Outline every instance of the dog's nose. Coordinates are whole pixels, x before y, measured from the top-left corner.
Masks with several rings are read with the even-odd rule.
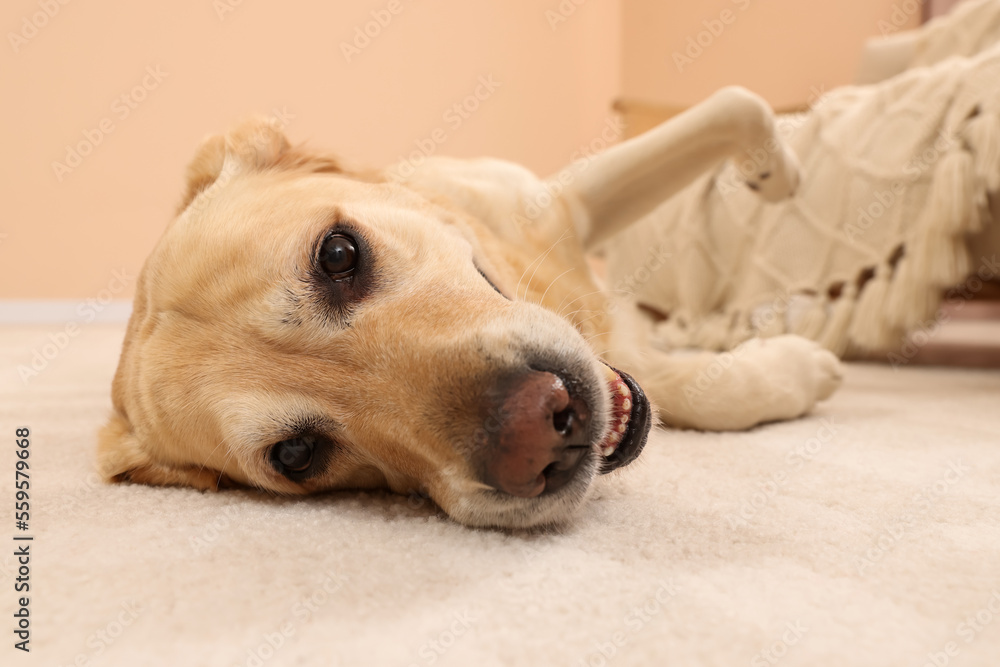
[[[553,373],[533,371],[518,377],[501,396],[499,427],[490,439],[490,445],[485,453],[486,483],[511,495],[528,498],[559,489],[571,480],[584,460],[590,447],[586,440],[587,425],[590,417],[586,403],[572,395],[561,378]]]

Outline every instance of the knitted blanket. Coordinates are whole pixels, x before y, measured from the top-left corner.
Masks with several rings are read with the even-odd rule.
[[[913,31],[915,38],[914,56],[909,64],[909,68],[931,65],[953,56],[974,56],[989,48],[996,43],[1000,34],[1000,2],[996,0],[967,0],[957,5],[949,14],[934,19],[919,30]]]
[[[948,13],[933,19],[919,29],[900,31],[900,27],[906,23],[908,16],[919,9],[918,0],[905,0],[897,6],[889,20],[879,22],[878,27],[881,37],[871,38],[865,45],[856,79],[857,84],[870,84],[892,77],[907,69],[932,65],[954,56],[974,57],[1000,41],[1000,0],[964,0]]]
[[[652,343],[668,347],[731,348],[749,337],[796,333],[818,341],[834,352],[899,349],[908,334],[936,327],[935,313],[945,291],[967,280],[965,292],[981,289],[981,280],[1000,277],[1000,268],[992,258],[970,257],[966,238],[989,223],[988,196],[1000,188],[1000,47],[971,58],[951,58],[929,67],[913,69],[875,85],[840,88],[817,98],[808,112],[779,118],[780,129],[804,166],[805,180],[795,198],[768,205],[745,187],[746,176],[756,172],[767,153],[763,147],[708,173],[617,239],[607,250],[609,288],[622,299],[634,300],[667,317],[655,327]],[[656,247],[673,258],[653,272],[635,270],[637,249]]]

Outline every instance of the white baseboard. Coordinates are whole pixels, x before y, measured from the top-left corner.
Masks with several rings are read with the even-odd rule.
[[[112,300],[103,304],[94,298],[82,300],[8,300],[0,299],[0,324],[59,324],[71,322],[84,322],[123,323],[127,322],[132,310],[132,300]]]

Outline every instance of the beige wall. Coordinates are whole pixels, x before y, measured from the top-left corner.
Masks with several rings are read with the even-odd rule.
[[[761,94],[775,107],[789,107],[807,103],[814,89],[828,89],[853,82],[864,40],[885,30],[911,28],[920,24],[921,14],[918,0],[716,0],[623,0],[623,64],[622,95],[628,99],[670,106],[687,106],[704,98],[719,87],[730,84],[741,84]]]
[[[7,43],[0,59],[0,92],[6,108],[0,136],[5,152],[0,178],[5,214],[0,221],[0,299],[85,299],[99,294],[130,298],[131,285],[115,277],[115,270],[134,275],[170,217],[181,189],[183,168],[201,138],[252,112],[287,111],[289,137],[333,150],[361,165],[383,165],[406,155],[440,126],[448,132],[440,151],[461,156],[489,154],[519,161],[544,174],[560,167],[577,148],[601,134],[613,98],[620,94],[675,104],[691,104],[726,83],[743,83],[780,105],[804,100],[810,85],[837,85],[851,80],[863,37],[877,33],[877,20],[890,16],[890,0],[697,0],[480,0],[380,0],[263,2],[259,0],[180,0],[168,3],[128,3],[105,0],[7,0],[0,12]],[[688,69],[679,73],[670,57],[725,9],[737,16]],[[448,124],[443,113],[476,90],[478,78],[491,75],[501,85],[457,129]],[[398,2],[401,9],[349,63],[340,49],[372,16]],[[52,163],[66,161],[67,146],[97,144],[78,166],[57,176]],[[553,15],[561,5],[568,16]],[[159,81],[147,72],[163,71]]]
[[[348,63],[339,44],[353,40],[355,28],[373,20],[370,12],[388,8],[391,0],[261,2],[230,0],[234,11],[216,14],[224,0],[189,0],[159,3],[76,0],[60,6],[56,0],[7,0],[0,11],[2,32],[20,33],[44,2],[60,9],[15,52],[8,36],[0,50],[0,91],[5,109],[0,138],[5,152],[1,176],[4,213],[0,226],[0,298],[86,299],[110,288],[119,297],[130,297],[131,285],[119,290],[112,271],[135,273],[170,217],[181,190],[183,169],[199,140],[249,113],[285,109],[292,115],[286,130],[293,141],[307,140],[363,165],[383,165],[414,149],[413,141],[428,138],[436,127],[448,130],[442,152],[462,156],[491,154],[519,161],[542,173],[557,170],[581,144],[600,134],[618,85],[618,2],[590,0],[553,28],[544,13],[559,2],[400,0],[401,11]],[[481,75],[501,84],[457,129],[443,120],[444,113],[476,90]],[[102,120],[111,131],[75,169],[58,179],[51,163],[65,160],[66,147],[96,136]],[[137,89],[134,110],[119,99],[144,82],[151,90]],[[167,73],[159,82],[146,74],[147,66]]]

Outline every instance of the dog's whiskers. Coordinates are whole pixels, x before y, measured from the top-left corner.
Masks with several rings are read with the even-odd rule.
[[[517,295],[519,295],[521,283],[527,273],[528,269],[535,267],[529,279],[525,284],[525,297],[532,281],[538,269],[554,248],[560,243],[568,238],[570,231],[567,229],[548,248],[545,252],[540,255],[527,266],[517,284],[515,291],[515,299],[521,298]]]
[[[564,306],[567,310],[570,306],[580,300],[596,294],[600,294],[605,292],[605,290],[598,289],[585,293],[566,303],[560,303],[560,305],[556,312],[559,316],[564,316],[563,310]],[[571,295],[567,295],[567,298]]]
[[[575,271],[575,267],[571,267],[552,280],[537,302],[539,305],[543,305],[548,292],[552,287],[559,280],[564,276],[570,272]]]
[[[216,445],[210,453],[203,461],[202,465],[199,467],[198,471],[199,475],[204,469],[207,463],[207,462],[222,445],[225,444],[225,440],[222,440]]]
[[[217,488],[221,482],[222,477],[224,476],[224,472],[225,468],[228,463],[229,459],[235,454],[234,450],[230,449],[220,468],[219,475],[216,481]]]
[[[604,315],[603,311],[595,311],[594,314],[589,317],[573,322],[574,326],[578,329],[588,343],[594,336],[601,335],[600,332],[587,335],[581,329],[582,325],[594,319]]]
[[[569,321],[575,326],[589,318],[584,319],[584,316],[589,313],[597,314],[601,314],[605,312],[603,309],[595,309],[591,308],[581,307],[565,314],[559,316]]]

